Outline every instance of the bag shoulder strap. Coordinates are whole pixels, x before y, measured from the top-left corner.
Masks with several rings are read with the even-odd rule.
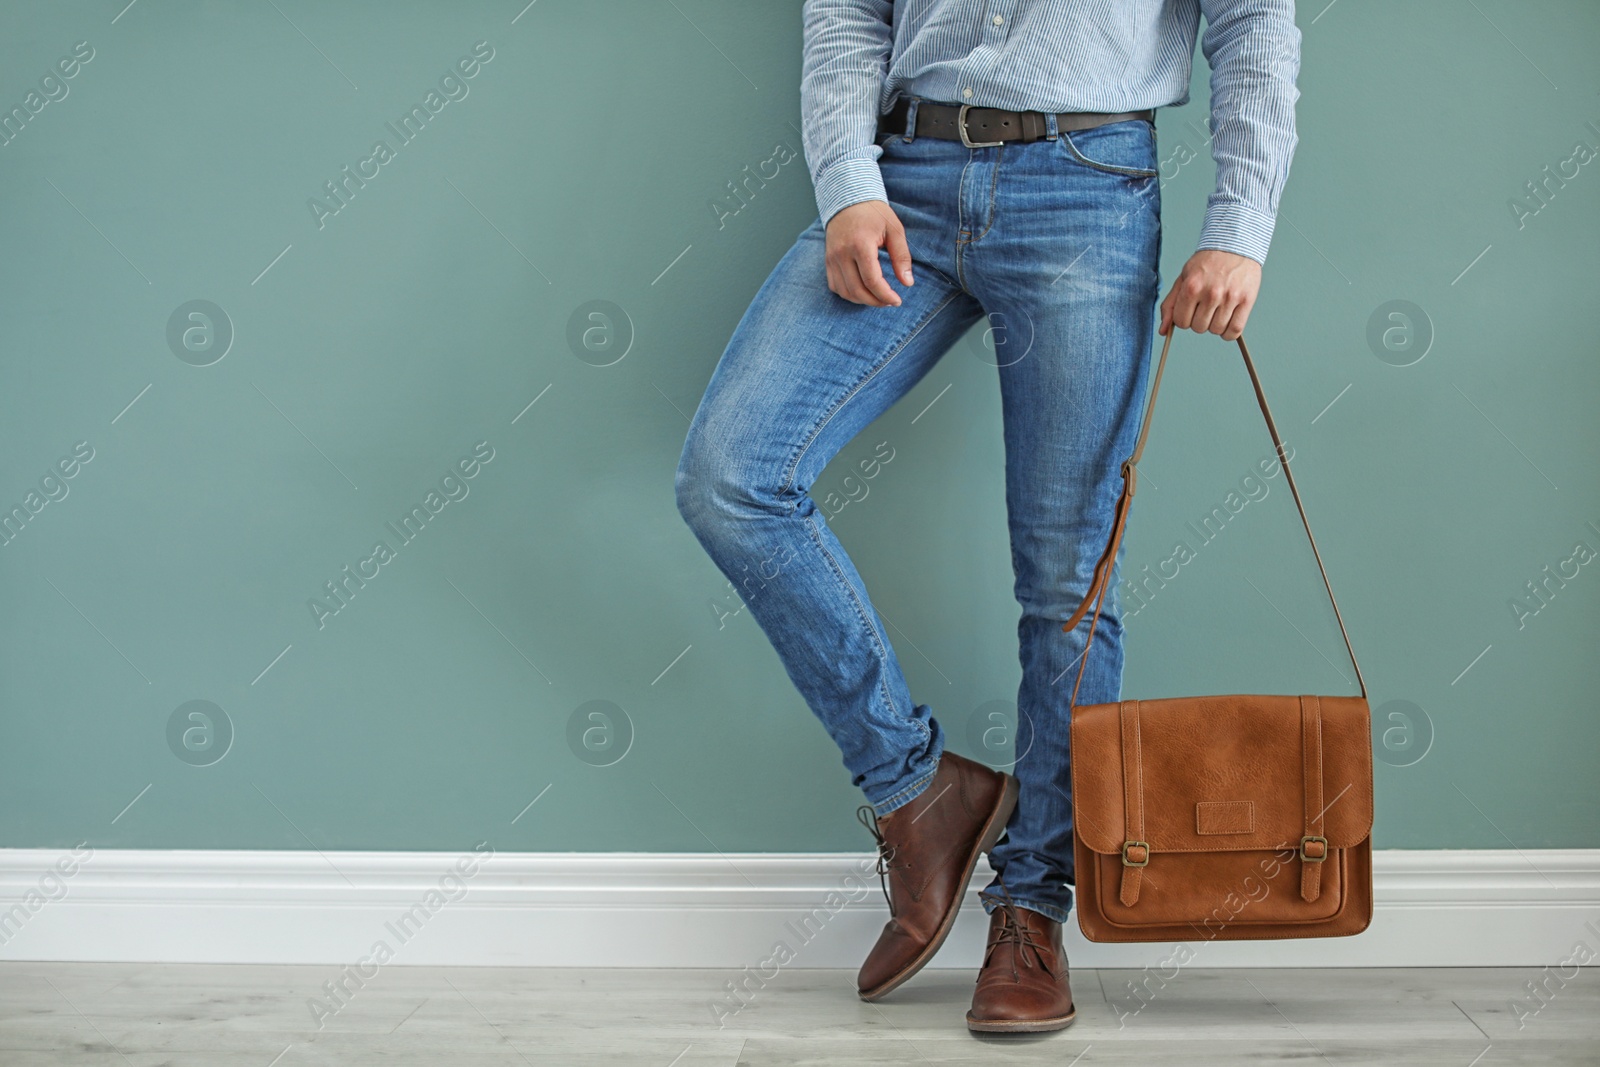
[[[1078,623],[1094,600],[1094,613],[1071,700],[1071,706],[1076,706],[1078,688],[1081,683],[1117,550],[1123,534],[1137,480],[1137,465],[1144,449],[1163,372],[1172,340],[1178,329],[1174,325],[1166,336],[1151,385],[1142,426],[1132,455],[1123,462],[1121,469],[1124,485],[1115,510],[1111,532],[1105,549],[1096,565],[1092,581],[1083,601],[1062,629],[1069,633]],[[1367,691],[1335,598],[1319,553],[1278,432],[1245,341],[1242,335],[1237,342],[1262,412],[1321,574],[1352,664],[1355,670],[1362,698],[1366,698]]]

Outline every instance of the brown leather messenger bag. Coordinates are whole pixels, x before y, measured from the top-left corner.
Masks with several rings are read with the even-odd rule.
[[[1083,602],[1062,630],[1071,632],[1094,600],[1094,614],[1072,697],[1070,737],[1076,904],[1080,927],[1088,940],[1102,942],[1272,939],[1352,935],[1367,929],[1372,915],[1371,830],[1373,814],[1372,743],[1366,690],[1254,365],[1242,336],[1237,342],[1324,582],[1361,690],[1361,696],[1277,695],[1194,696],[1077,706],[1077,694],[1134,491],[1173,327],[1163,345],[1136,448],[1121,469],[1124,482],[1110,537]]]

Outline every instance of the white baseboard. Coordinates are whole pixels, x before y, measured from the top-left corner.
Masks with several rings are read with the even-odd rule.
[[[869,854],[496,853],[480,857],[458,886],[447,879],[462,857],[452,853],[96,849],[77,861],[58,850],[0,849],[0,960],[359,964],[382,941],[395,964],[746,968],[771,960],[780,941],[796,967],[857,967],[887,915]],[[1369,930],[1356,937],[1272,942],[1190,942],[1197,966],[1544,966],[1571,958],[1579,940],[1600,952],[1600,850],[1385,850],[1375,854],[1376,914]],[[1076,967],[1144,967],[1170,955],[1170,945],[1104,945],[1085,942],[1073,921],[1067,927],[1069,956]],[[987,924],[975,897],[990,875],[983,864],[956,929],[932,966],[976,967]],[[72,874],[46,875],[63,856]]]

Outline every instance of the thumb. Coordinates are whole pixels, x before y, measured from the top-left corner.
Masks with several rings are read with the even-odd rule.
[[[906,240],[903,226],[895,217],[887,227],[885,247],[897,277],[906,287],[914,284],[912,272],[912,257]]]

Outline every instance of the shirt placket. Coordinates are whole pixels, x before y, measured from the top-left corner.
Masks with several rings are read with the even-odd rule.
[[[960,68],[959,101],[965,103],[976,103],[978,94],[987,83],[987,78],[998,62],[1001,49],[1011,28],[1015,10],[1020,0],[992,0],[980,14],[979,39]]]

